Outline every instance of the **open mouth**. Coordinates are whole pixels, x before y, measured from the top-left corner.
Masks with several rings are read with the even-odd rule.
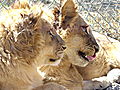
[[[49,59],[50,62],[54,62],[58,60],[56,59]]]
[[[62,59],[51,59],[53,58],[49,59],[49,60],[51,63],[51,65],[56,66],[60,64],[61,60]]]
[[[96,54],[95,54],[92,56],[88,56],[84,53],[80,51],[78,51],[78,55],[82,57],[83,58],[88,61],[92,61],[96,58]]]
[[[64,52],[62,51],[58,51],[57,53],[57,57],[55,58],[50,58],[49,61],[51,62],[55,62],[61,59],[62,57],[63,59]]]

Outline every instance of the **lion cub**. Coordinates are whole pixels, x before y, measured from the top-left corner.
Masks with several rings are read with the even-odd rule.
[[[39,66],[49,64],[54,65],[58,65],[63,55],[63,52],[65,48],[64,46],[64,42],[55,31],[51,25],[42,17],[42,13],[44,12],[40,7],[36,6],[30,6],[27,2],[23,2],[19,1],[8,9],[3,11],[0,18],[0,90],[31,90],[36,87],[37,87],[43,83],[42,81],[42,77],[38,74],[37,69]]]

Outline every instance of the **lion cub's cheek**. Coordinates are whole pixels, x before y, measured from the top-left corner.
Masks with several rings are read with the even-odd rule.
[[[59,64],[63,56],[63,53],[58,54],[60,53],[55,51],[57,50],[51,46],[46,46],[41,50],[39,52],[39,56],[36,57],[36,59],[37,63],[36,61],[37,66],[49,65],[56,66]]]

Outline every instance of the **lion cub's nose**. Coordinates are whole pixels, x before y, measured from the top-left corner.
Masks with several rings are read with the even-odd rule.
[[[66,48],[66,46],[62,45],[62,49],[65,50]]]
[[[99,50],[99,46],[98,45],[94,45],[95,50],[96,54]]]

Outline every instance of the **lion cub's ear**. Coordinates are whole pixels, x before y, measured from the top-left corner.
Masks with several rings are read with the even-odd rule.
[[[23,9],[21,8],[25,9],[28,8],[29,9],[30,8],[28,0],[18,0],[12,5],[10,6],[14,9]]]
[[[37,17],[37,21],[34,27],[34,30],[38,30],[39,29],[40,30],[42,26],[43,22],[41,18],[41,17],[43,13],[42,9],[40,13]]]
[[[68,22],[69,24],[73,17],[75,17],[77,14],[76,9],[77,9],[74,1],[72,0],[61,0],[62,5],[61,6],[61,20],[60,18],[61,28],[62,26],[65,30],[66,26],[67,28]]]

